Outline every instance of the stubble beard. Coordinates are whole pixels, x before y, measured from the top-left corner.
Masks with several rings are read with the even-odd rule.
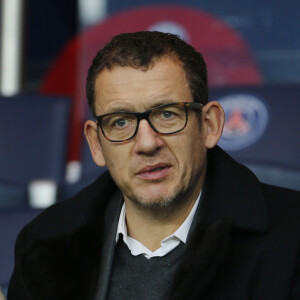
[[[197,187],[198,184],[201,179],[201,168],[199,168],[196,173],[197,174],[192,175],[188,182],[184,184],[183,182],[174,187],[172,190],[162,195],[162,192],[156,194],[154,193],[151,195],[140,195],[134,194],[126,195],[129,201],[134,204],[134,206],[140,210],[144,211],[151,214],[152,213],[157,217],[168,217],[172,212],[176,211],[182,207],[189,202],[197,199],[191,199],[191,197]]]

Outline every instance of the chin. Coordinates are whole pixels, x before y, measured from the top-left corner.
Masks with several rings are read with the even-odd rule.
[[[159,189],[152,190],[147,193],[144,192],[135,194],[128,197],[133,203],[140,207],[151,209],[158,209],[175,207],[185,199],[185,195],[188,192],[182,186],[177,188],[167,188]]]

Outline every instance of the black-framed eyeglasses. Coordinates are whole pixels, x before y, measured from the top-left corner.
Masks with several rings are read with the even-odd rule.
[[[188,109],[201,110],[203,105],[199,103],[189,102],[179,102],[175,103],[172,103],[160,105],[144,112],[133,112],[121,111],[100,115],[96,117],[97,123],[106,139],[112,142],[123,142],[132,139],[136,134],[138,130],[140,120],[144,119],[147,120],[152,129],[159,134],[166,135],[173,134],[181,131],[186,127],[188,120]]]

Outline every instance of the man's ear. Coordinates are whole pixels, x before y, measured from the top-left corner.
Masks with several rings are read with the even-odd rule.
[[[95,122],[91,120],[87,120],[85,124],[84,129],[84,133],[86,138],[94,161],[97,165],[102,167],[106,165],[106,161],[105,160],[97,131],[98,130],[96,122]]]
[[[202,109],[202,119],[203,133],[204,135],[206,148],[213,148],[218,142],[221,136],[223,129],[225,120],[225,116],[224,111],[222,107],[218,102],[214,101],[210,102],[208,102]]]

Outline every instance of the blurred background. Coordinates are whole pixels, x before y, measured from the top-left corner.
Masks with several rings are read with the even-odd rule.
[[[234,157],[254,171],[261,181],[300,190],[300,117],[300,19],[298,15],[300,4],[297,0],[286,1],[248,0],[241,1],[175,0],[171,1],[145,0],[1,0],[0,13],[0,202],[0,283],[5,293],[13,265],[13,245],[18,231],[39,212],[47,206],[72,196],[104,172],[105,168],[96,167],[93,163],[83,136],[83,123],[90,116],[84,91],[87,71],[96,52],[117,33],[151,30],[175,33],[192,45],[203,54],[208,66],[210,100],[217,100],[223,105],[226,116],[224,132],[219,145]]]

